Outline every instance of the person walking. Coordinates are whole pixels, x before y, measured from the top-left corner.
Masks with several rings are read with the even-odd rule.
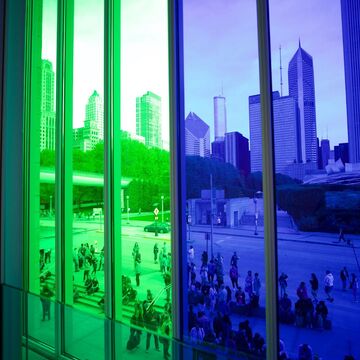
[[[42,308],[43,312],[42,321],[45,321],[46,315],[48,318],[49,321],[50,319],[50,313],[51,297],[54,296],[54,292],[51,290],[47,284],[44,284],[40,293],[40,300],[42,304]]]
[[[311,293],[313,297],[315,303],[319,302],[318,301],[317,295],[318,293],[319,283],[315,273],[313,273],[312,272],[310,281],[311,289]]]
[[[282,272],[279,278],[280,292],[280,297],[282,298],[286,293],[287,284],[288,276],[283,272]]]
[[[132,252],[132,254],[134,262],[134,267],[136,271],[136,256],[139,251],[139,246],[137,242],[135,242]]]
[[[327,300],[328,300],[331,302],[335,301],[331,294],[333,289],[334,283],[334,278],[332,274],[328,269],[324,278],[324,290],[327,296]]]
[[[348,279],[349,281],[349,276],[347,268],[344,266],[342,270],[340,272],[340,277],[342,285],[342,291],[346,291],[347,283]]]
[[[141,257],[140,252],[137,252],[135,256],[135,266],[136,284],[138,286],[140,286],[140,278],[141,270],[140,266],[141,262]]]
[[[153,249],[154,259],[154,263],[157,264],[158,262],[157,258],[158,259],[159,248],[157,243],[156,242]]]
[[[351,275],[350,288],[352,289],[353,297],[354,302],[358,302],[357,295],[359,288],[359,283],[357,278],[355,274],[356,273],[352,273]]]
[[[260,294],[261,282],[259,278],[259,274],[257,273],[254,274],[253,286],[253,290],[255,295],[259,297]]]

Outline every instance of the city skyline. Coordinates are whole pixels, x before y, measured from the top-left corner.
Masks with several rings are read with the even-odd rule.
[[[215,2],[210,4],[204,0],[200,0],[195,3],[190,1],[184,1],[185,92],[185,112],[195,111],[210,124],[212,117],[211,100],[214,95],[221,93],[221,85],[227,100],[227,123],[228,131],[238,131],[249,137],[247,99],[249,95],[259,93],[256,9],[255,3],[249,2],[230,1],[225,4]],[[280,75],[279,46],[282,46],[283,75],[287,74],[287,65],[298,47],[298,41],[300,37],[302,45],[314,57],[314,69],[316,84],[316,97],[317,134],[320,139],[328,137],[333,144],[347,142],[346,106],[340,9],[340,3],[320,0],[315,3],[309,0],[294,3],[278,2],[270,4],[270,13],[272,57],[273,91],[280,90]],[[288,95],[286,90],[288,86],[287,76],[283,76],[284,96]],[[216,49],[208,44],[216,44]],[[322,11],[325,5],[328,11]],[[297,19],[292,15],[298,14]]]

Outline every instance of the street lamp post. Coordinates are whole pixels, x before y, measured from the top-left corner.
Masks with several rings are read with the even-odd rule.
[[[127,224],[131,223],[129,221],[129,210],[130,212],[129,203],[129,195],[126,196],[127,204]]]
[[[162,194],[161,198],[162,204],[162,223],[164,223],[164,197]]]
[[[51,195],[50,194],[50,198],[49,213],[50,217],[52,214],[52,200],[53,196]]]

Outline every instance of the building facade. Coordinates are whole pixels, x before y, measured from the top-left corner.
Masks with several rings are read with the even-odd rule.
[[[136,97],[136,134],[145,138],[145,144],[148,146],[162,148],[161,108],[161,97],[157,95],[150,91],[140,97]]]
[[[210,129],[208,125],[198,116],[194,112],[190,112],[185,120],[185,133],[186,155],[192,156],[210,157]]]
[[[300,146],[299,123],[298,110],[297,103],[294,98],[290,96],[280,97],[279,92],[273,92],[274,125],[275,161],[275,168],[277,173],[284,173],[286,166],[292,163],[296,163],[300,161]],[[251,172],[262,171],[262,141],[261,118],[260,95],[249,96],[249,104],[250,142]]]
[[[230,132],[225,134],[225,161],[231,164],[239,170],[241,174],[247,176],[250,172],[250,159],[249,144],[249,140],[240,133],[238,132]]]
[[[214,104],[214,119],[215,137],[215,141],[219,140],[223,140],[227,131],[227,125],[226,104],[226,98],[223,96],[216,96],[213,98]]]
[[[321,168],[324,169],[328,164],[330,157],[330,141],[327,139],[322,139],[321,142],[321,158],[322,164]]]
[[[288,72],[289,94],[292,97],[296,100],[299,110],[301,156],[300,161],[307,162],[309,161],[317,163],[317,141],[316,118],[315,93],[313,59],[301,46],[300,41],[299,42],[299,47],[289,63]]]
[[[346,98],[347,116],[348,139],[349,145],[349,161],[352,163],[360,163],[360,43],[359,39],[360,23],[360,3],[356,0],[341,0],[341,8],[342,26],[343,42],[345,77]]]
[[[56,114],[54,110],[54,104],[55,74],[53,70],[53,64],[48,60],[42,60],[41,65],[41,87],[42,91],[41,98],[41,109],[40,132],[41,141],[40,144],[40,149],[43,150],[47,149],[51,150],[55,150],[55,122]]]

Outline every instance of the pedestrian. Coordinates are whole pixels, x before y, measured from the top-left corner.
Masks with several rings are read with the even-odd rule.
[[[230,272],[230,278],[232,285],[233,290],[238,289],[238,280],[239,276],[237,267],[236,267],[234,263],[231,267]]]
[[[153,249],[154,259],[154,263],[156,264],[158,263],[157,259],[158,259],[159,248],[157,243],[156,242]]]
[[[157,334],[158,329],[160,321],[158,313],[154,310],[153,306],[150,306],[146,312],[145,313],[145,328],[151,332],[147,332],[146,345],[146,352],[148,352],[150,346],[151,334],[152,336],[153,334],[154,338],[155,347],[157,351],[160,351],[159,344],[159,338]]]
[[[202,282],[202,285],[205,285],[207,283],[208,279],[208,268],[207,264],[205,264],[203,263],[200,270],[200,274]]]
[[[163,356],[165,360],[171,359],[170,358],[169,348],[170,346],[170,333],[172,326],[172,324],[170,316],[168,313],[164,313],[162,317],[161,322],[160,332],[161,334],[160,341],[163,345]]]
[[[300,300],[304,300],[308,299],[308,296],[305,282],[301,282],[298,288],[297,289],[297,295],[299,299]]]
[[[165,287],[167,296],[166,297],[166,301],[168,302],[170,301],[171,283],[171,273],[168,271],[166,271],[163,276],[164,278]]]
[[[54,296],[54,292],[51,290],[47,284],[44,284],[40,293],[40,298],[42,305],[43,314],[42,321],[46,321],[45,320],[47,314],[48,320],[50,320],[50,313],[51,297]]]
[[[249,270],[245,279],[245,286],[244,291],[248,293],[249,299],[250,299],[253,292],[253,279],[252,272],[253,271]]]
[[[96,259],[95,254],[93,258],[92,257],[92,262],[93,270],[91,274],[92,274],[96,275],[97,267],[97,257]]]
[[[74,248],[73,253],[73,261],[75,268],[75,272],[79,272],[79,261],[77,248]]]
[[[140,286],[140,278],[141,270],[140,266],[141,262],[141,257],[140,252],[137,252],[135,256],[135,266],[136,284],[138,286]]]
[[[342,270],[340,272],[340,277],[342,285],[342,291],[346,291],[347,283],[348,279],[349,281],[349,276],[347,268],[344,266]]]
[[[102,270],[103,269],[104,261],[104,246],[99,255],[99,265],[98,270]]]
[[[353,299],[356,303],[358,301],[357,299],[357,295],[359,288],[359,283],[357,278],[354,272],[353,274],[352,272],[351,276],[350,287],[352,290],[353,295]]]
[[[324,290],[327,296],[327,300],[328,300],[331,302],[335,301],[331,294],[333,289],[334,283],[334,278],[332,274],[328,269],[324,278]]]
[[[213,260],[210,260],[208,267],[208,280],[210,284],[212,284],[214,280],[215,270],[215,265]]]
[[[139,246],[137,242],[135,242],[132,252],[132,254],[134,262],[134,268],[136,268],[136,256],[139,251]]]
[[[84,267],[83,280],[84,282],[88,280],[89,276],[89,271],[90,273],[91,266],[89,262],[90,261],[86,259],[85,262]]]
[[[195,254],[193,246],[190,246],[189,250],[188,251],[188,261],[189,263],[193,263],[194,261]]]
[[[203,265],[207,265],[208,263],[208,253],[207,251],[203,251],[201,259]]]
[[[286,293],[287,285],[288,276],[283,272],[282,272],[279,278],[280,291],[280,295],[281,299]]]
[[[339,238],[338,242],[342,242],[340,241],[346,242],[343,229],[344,228],[340,227],[339,232]]]
[[[261,282],[259,278],[259,274],[257,273],[255,273],[254,276],[253,285],[253,289],[254,293],[258,298],[260,294]]]
[[[310,281],[311,289],[311,293],[314,299],[314,302],[317,303],[318,299],[317,300],[317,296],[319,285],[319,283],[315,273],[313,273],[312,272]]]
[[[47,251],[45,253],[45,263],[50,263],[51,261],[51,249],[47,249]]]
[[[238,263],[239,257],[237,255],[236,250],[231,257],[230,266],[231,266],[235,265],[233,266],[238,267]]]

